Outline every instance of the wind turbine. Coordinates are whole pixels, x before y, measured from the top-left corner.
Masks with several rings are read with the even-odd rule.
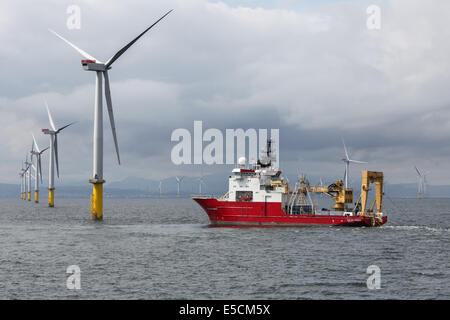
[[[420,199],[422,198],[422,194],[423,180],[422,181],[423,177],[422,174],[416,166],[414,166],[415,169],[418,175],[418,198]]]
[[[184,176],[180,176],[182,177],[175,177],[177,182],[177,197],[180,198],[180,186],[182,179],[183,181]]]
[[[418,175],[418,197],[419,199],[424,198],[426,198],[426,189],[427,181],[426,177],[429,172],[421,172],[415,165],[414,167]]]
[[[35,137],[32,132],[32,134],[33,140],[31,154],[35,156],[36,157],[35,174],[35,194],[34,199],[35,203],[39,203],[39,179],[41,184],[42,182],[42,173],[41,156],[49,147],[46,148],[41,151],[36,141]]]
[[[169,14],[171,10],[164,15],[130,42],[117,52],[105,63],[104,63],[90,55],[67,40],[52,30],[49,30],[72,47],[86,59],[81,61],[84,70],[96,72],[95,100],[94,107],[94,126],[93,149],[93,178],[88,181],[93,184],[93,193],[91,199],[91,220],[103,220],[103,184],[105,181],[103,178],[103,112],[102,80],[104,77],[105,83],[105,95],[115,148],[119,165],[120,165],[120,159],[114,119],[113,112],[108,71],[113,63],[124,53],[141,37],[155,25]]]
[[[49,184],[48,191],[49,189],[48,202],[48,207],[54,207],[54,192],[55,188],[54,183],[54,167],[56,161],[56,168],[58,179],[59,177],[59,173],[58,150],[58,142],[57,137],[60,132],[64,129],[75,123],[75,121],[58,129],[56,127],[52,118],[47,102],[45,100],[45,104],[47,111],[51,129],[42,129],[42,132],[50,137],[50,147],[49,153],[50,151],[49,162]]]
[[[22,162],[22,167],[21,171],[22,177],[22,185],[23,183],[22,195],[21,199],[24,200],[26,200],[26,166],[24,169],[24,162]]]
[[[24,197],[24,171],[23,164],[22,162],[22,167],[19,173],[20,181],[21,181],[20,184],[20,199],[23,199]]]
[[[162,198],[162,180],[161,182],[160,180],[159,185],[160,198]]]
[[[28,173],[29,167],[27,163],[29,163],[28,162],[27,158],[24,163],[25,167],[24,172],[23,170],[24,185],[24,189],[23,200],[27,200],[28,184]]]
[[[26,161],[25,161],[27,177],[26,175],[27,192],[26,190],[27,194],[26,200],[31,201],[31,167],[32,163],[30,162],[28,162],[28,155],[26,155]]]
[[[198,177],[199,185],[199,194],[202,195],[202,185],[206,185],[205,184],[203,180],[203,176],[202,175],[199,179]]]
[[[343,162],[344,160],[345,166],[345,174],[344,178],[345,182],[345,189],[349,188],[348,187],[349,173],[349,169],[350,163],[365,164],[369,163],[367,162],[354,160],[350,159],[350,157],[344,141],[344,139],[342,139],[343,144],[345,153],[345,158],[342,159]]]

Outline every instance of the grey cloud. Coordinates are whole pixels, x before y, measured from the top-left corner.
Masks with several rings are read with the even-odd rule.
[[[50,26],[96,57],[105,60],[138,32],[170,8],[176,9],[172,15],[116,62],[110,74],[120,148],[124,164],[117,167],[108,121],[105,113],[105,176],[111,181],[129,176],[164,177],[193,169],[185,166],[177,167],[170,163],[170,133],[177,128],[192,128],[193,120],[203,120],[206,127],[224,128],[280,128],[282,168],[295,173],[297,167],[321,176],[341,176],[341,137],[345,138],[354,156],[369,160],[371,168],[384,169],[392,181],[413,182],[415,178],[410,169],[414,164],[437,168],[429,175],[432,182],[445,183],[449,178],[437,172],[450,170],[447,160],[450,150],[445,144],[450,132],[450,96],[446,87],[450,76],[448,15],[450,10],[448,1],[427,2],[415,0],[389,2],[375,1],[382,7],[382,30],[370,31],[365,27],[366,9],[373,1],[327,3],[301,11],[238,8],[231,8],[222,3],[209,3],[203,0],[181,1],[78,1],[82,11],[82,30],[70,31],[65,28],[67,2],[42,1],[38,4],[26,4],[9,0],[0,3],[1,41],[8,44],[0,53],[0,65],[3,75],[0,79],[0,132],[4,138],[0,145],[3,151],[0,172],[3,181],[15,181],[10,169],[18,167],[30,142],[29,130],[36,132],[48,122],[42,102],[44,97],[48,99],[57,122],[78,121],[77,125],[60,140],[68,141],[61,154],[65,180],[87,179],[91,171],[94,75],[82,71],[78,54],[46,30]],[[226,170],[221,167],[204,170]]]

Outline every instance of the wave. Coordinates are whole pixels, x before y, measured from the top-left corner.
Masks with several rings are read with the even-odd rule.
[[[383,226],[383,229],[405,230],[422,230],[434,232],[450,232],[450,228],[443,228],[426,226],[416,225],[397,225],[395,226]]]

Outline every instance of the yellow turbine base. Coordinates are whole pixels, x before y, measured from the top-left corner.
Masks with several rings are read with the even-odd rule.
[[[50,207],[54,207],[54,189],[49,189],[48,200],[48,206]]]
[[[34,197],[34,201],[35,203],[39,203],[39,191],[35,190]]]
[[[26,200],[31,201],[31,192],[28,192],[28,199]]]
[[[103,220],[103,181],[101,182],[94,182],[90,181],[93,185],[93,193],[91,197],[91,212],[90,216],[91,220]]]

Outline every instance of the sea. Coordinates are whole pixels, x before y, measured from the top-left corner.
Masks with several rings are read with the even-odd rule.
[[[300,227],[248,228],[210,227],[208,217],[199,206],[189,198],[104,199],[104,221],[98,222],[89,220],[89,199],[66,199],[56,197],[54,208],[48,208],[45,199],[38,204],[18,199],[0,199],[0,299],[259,299],[282,300],[305,299],[403,299],[450,299],[450,199],[384,199],[384,211],[388,218],[388,223],[381,227]]]

